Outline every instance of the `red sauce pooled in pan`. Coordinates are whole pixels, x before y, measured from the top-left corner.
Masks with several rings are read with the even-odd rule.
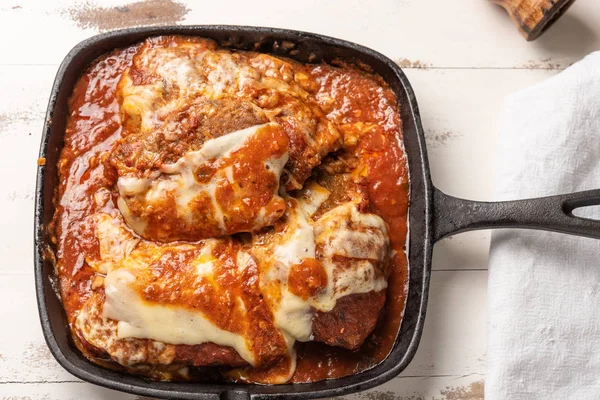
[[[407,288],[406,242],[409,181],[397,100],[382,79],[349,65],[304,64],[251,52],[232,52],[219,49],[211,40],[168,36],[112,52],[94,61],[77,83],[71,97],[62,153],[58,165],[60,181],[55,200],[56,212],[50,229],[56,256],[61,295],[75,343],[87,358],[105,366],[156,379],[185,380],[222,379],[271,383],[310,382],[354,374],[378,364],[387,356],[395,341],[403,315]],[[328,193],[311,211],[303,211],[309,224],[318,225],[346,204],[354,204],[353,212],[385,221],[386,245],[374,273],[387,277],[387,289],[340,296],[332,310],[315,310],[312,341],[295,341],[296,369],[287,377],[293,362],[284,336],[269,305],[280,298],[265,291],[266,267],[276,252],[268,243],[282,241],[307,197],[312,184]],[[117,337],[117,322],[103,317],[112,294],[104,289],[110,284],[111,264],[127,263],[134,280],[131,284],[145,303],[201,312],[217,328],[245,336],[250,356],[232,347],[213,343],[164,343],[153,337]],[[185,70],[179,68],[183,81],[172,85],[146,70],[139,54],[167,48],[188,56],[209,49],[208,57],[226,57],[228,65],[250,66],[247,75],[230,79],[227,69],[206,77],[226,82],[220,92],[191,96],[183,106],[175,101],[187,90]],[[316,234],[316,255],[289,263],[288,291],[302,300],[317,298],[328,290],[327,262],[332,262],[341,270],[355,266],[355,256],[330,255]],[[176,200],[188,167],[182,159],[186,154],[207,159],[189,169],[194,175],[193,189],[216,182],[218,202],[197,204],[202,213],[183,214]],[[162,95],[152,101],[153,116],[128,109],[127,90],[144,86]],[[218,138],[266,125],[267,132],[238,141],[254,147],[239,147]],[[263,156],[269,147],[252,141],[266,133],[279,139],[270,157]],[[210,215],[210,231],[187,229],[186,224],[197,227],[199,214]],[[205,151],[207,142],[219,144],[221,153]],[[198,271],[214,261],[207,277]],[[246,165],[235,165],[236,150]],[[132,77],[129,88],[124,89],[124,75]],[[130,267],[135,260],[145,260],[143,267]],[[234,97],[244,100],[239,104],[222,100]],[[227,214],[233,206],[242,214]],[[253,193],[260,193],[259,201],[252,201]],[[281,178],[281,188],[273,184]]]

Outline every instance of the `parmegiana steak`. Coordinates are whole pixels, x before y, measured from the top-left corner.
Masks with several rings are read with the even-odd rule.
[[[351,65],[304,64],[271,55],[220,48],[208,39],[171,36],[150,38],[144,42],[100,57],[85,72],[74,89],[59,167],[60,186],[55,200],[56,212],[50,227],[61,296],[75,344],[89,360],[107,367],[159,380],[223,380],[265,383],[305,382],[347,375],[370,367],[381,361],[391,349],[403,313],[407,271],[405,248],[407,231],[408,175],[396,98],[380,77]]]

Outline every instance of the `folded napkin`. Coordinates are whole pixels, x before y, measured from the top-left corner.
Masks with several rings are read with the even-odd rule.
[[[600,399],[600,240],[589,239],[540,231],[502,230],[493,233],[489,260],[488,323],[488,371],[485,390],[486,400],[507,399]],[[504,123],[500,140],[498,171],[495,200],[508,200],[557,194],[600,188],[600,52],[596,52],[549,80],[508,97],[505,102]],[[586,216],[600,220],[599,209],[585,209]]]

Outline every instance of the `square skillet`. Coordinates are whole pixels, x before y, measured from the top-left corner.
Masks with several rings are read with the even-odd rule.
[[[117,390],[153,397],[187,399],[245,399],[272,398],[301,399],[338,396],[367,389],[388,381],[404,369],[414,356],[422,332],[429,283],[432,240],[430,206],[432,199],[423,133],[414,94],[405,75],[395,63],[381,54],[356,44],[320,35],[288,30],[257,27],[219,26],[170,26],[127,29],[96,36],[84,41],[72,49],[61,64],[54,82],[45,119],[40,155],[46,159],[45,165],[38,167],[35,212],[35,274],[38,305],[44,337],[53,355],[66,370],[83,380]],[[68,100],[79,77],[96,58],[116,48],[126,47],[155,35],[188,35],[209,38],[226,47],[263,52],[292,58],[301,62],[330,62],[335,59],[358,61],[369,66],[387,82],[397,97],[400,105],[405,147],[408,154],[411,189],[409,255],[410,275],[405,315],[395,343],[388,357],[372,369],[347,377],[313,383],[276,385],[183,383],[157,382],[103,368],[86,360],[72,342],[62,305],[54,290],[54,269],[52,264],[44,259],[43,252],[49,243],[46,229],[54,213],[53,198],[58,179],[56,164],[60,154],[68,111]]]
[[[35,208],[35,275],[38,306],[44,337],[53,355],[66,370],[83,380],[113,389],[153,397],[179,399],[302,399],[339,396],[371,388],[389,380],[405,369],[415,354],[423,328],[429,287],[432,247],[434,242],[451,234],[475,229],[504,228],[511,227],[548,230],[600,239],[600,221],[574,217],[573,210],[580,207],[600,204],[600,189],[535,199],[488,203],[465,200],[446,195],[433,187],[429,173],[424,137],[415,95],[404,73],[393,61],[379,53],[356,44],[316,34],[273,28],[214,25],[210,26],[177,26],[133,28],[95,36],[77,45],[66,57],[59,69],[52,90],[46,115],[40,153],[46,160],[45,165],[38,166]],[[103,368],[86,360],[72,342],[62,305],[54,290],[55,282],[53,265],[43,257],[44,249],[49,247],[46,229],[54,213],[53,199],[58,180],[56,165],[61,151],[68,109],[68,100],[79,77],[96,58],[119,47],[126,47],[156,35],[187,35],[209,38],[226,47],[285,56],[301,62],[330,62],[336,59],[362,63],[381,76],[395,93],[400,106],[404,144],[408,160],[410,183],[409,235],[407,244],[409,257],[408,295],[403,319],[393,347],[386,359],[371,369],[346,377],[311,383],[275,385],[157,382]]]

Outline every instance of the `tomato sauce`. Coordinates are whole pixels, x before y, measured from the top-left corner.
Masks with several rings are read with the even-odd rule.
[[[287,59],[308,77],[306,85],[328,120],[338,125],[343,132],[344,140],[343,151],[359,159],[361,186],[369,196],[369,210],[381,216],[387,224],[393,254],[389,262],[389,278],[384,311],[374,331],[358,351],[354,352],[314,342],[296,343],[297,367],[291,382],[309,382],[350,375],[372,367],[385,359],[394,344],[403,315],[406,297],[408,268],[406,252],[409,176],[402,141],[402,131],[397,99],[381,78],[348,65],[338,67],[322,64],[302,66]],[[124,70],[129,66],[140,45],[118,50],[101,57],[92,64],[77,82],[69,102],[69,114],[64,139],[64,145],[58,165],[60,182],[55,199],[56,213],[50,228],[58,261],[57,266],[62,300],[72,329],[77,312],[93,292],[92,283],[95,273],[88,261],[98,258],[99,250],[90,216],[100,211],[113,215],[119,214],[116,204],[116,171],[107,156],[124,134],[123,123],[116,92],[119,80]],[[291,289],[301,297],[314,295],[325,286],[327,278],[320,263],[309,261],[294,266],[290,278]],[[150,269],[161,280],[185,264],[186,254],[166,255]],[[242,330],[234,323],[242,319],[224,312],[215,312],[219,326],[232,331]],[[248,268],[246,285],[239,285],[236,290],[257,295],[256,269]],[[164,289],[156,290],[149,280],[143,291],[148,300],[168,302]],[[195,346],[176,346],[181,355],[193,360]],[[228,299],[224,297],[219,304],[201,306],[226,311]],[[252,154],[247,154],[240,168],[253,169]],[[256,342],[265,342],[261,357],[269,357],[267,345],[270,337]],[[231,196],[222,191],[219,201],[228,202]],[[254,312],[259,319],[266,311],[258,307]],[[211,175],[211,170],[198,170],[197,175]],[[221,269],[235,261],[222,259]],[[253,373],[261,381],[260,370]],[[281,361],[283,370],[289,359]],[[177,301],[186,302],[185,295]],[[189,307],[194,307],[193,301],[191,296]]]

